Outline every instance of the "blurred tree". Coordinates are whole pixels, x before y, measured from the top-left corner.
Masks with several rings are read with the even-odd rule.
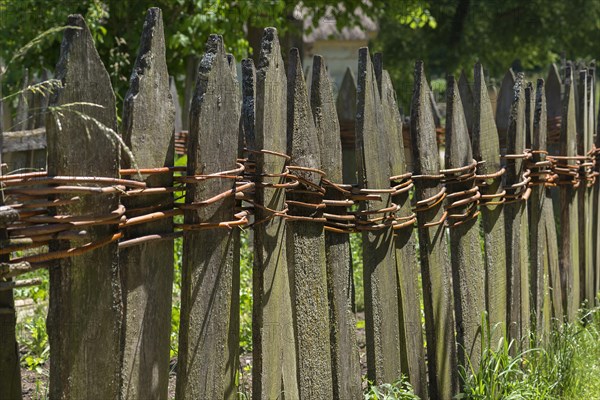
[[[412,92],[412,76],[414,60],[425,59],[427,71],[431,76],[444,77],[446,73],[457,73],[463,68],[470,76],[474,62],[481,61],[491,76],[501,77],[508,67],[531,70],[546,69],[549,63],[556,61],[562,51],[566,51],[567,58],[593,58],[600,54],[600,2],[596,0],[438,0],[434,1],[420,1],[412,14],[413,22],[406,24],[407,14],[390,2],[391,6],[385,6],[380,21],[380,32],[372,46],[385,54],[386,65],[395,81],[399,97],[403,105],[408,106]],[[425,23],[431,17],[436,22],[432,25]],[[420,19],[419,11],[426,17]],[[424,29],[413,29],[420,26]]]

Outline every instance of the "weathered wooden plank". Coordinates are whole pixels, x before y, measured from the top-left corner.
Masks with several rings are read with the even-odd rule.
[[[401,372],[397,278],[395,254],[393,244],[391,226],[380,230],[363,232],[363,254],[367,363],[367,371],[368,379],[376,383],[391,382],[398,378]],[[389,139],[384,124],[380,97],[376,79],[368,49],[362,47],[359,51],[359,58],[357,94],[356,146],[359,188],[379,189],[390,187],[389,153],[388,149]],[[373,201],[361,205],[360,211],[372,211],[390,206],[390,194],[381,194],[382,201]],[[373,215],[379,217],[382,213]]]
[[[513,88],[515,84],[516,77],[512,69],[509,69],[503,78],[497,98],[495,118],[497,128],[499,135],[499,141],[501,154],[505,154],[507,145],[507,134],[509,127],[509,120],[513,98]]]
[[[460,96],[462,103],[462,108],[464,112],[464,117],[466,121],[466,126],[470,135],[473,129],[474,113],[473,106],[474,102],[473,97],[473,89],[471,84],[470,84],[464,71],[461,72],[458,82],[458,88]]]
[[[122,388],[123,398],[131,399],[146,398],[168,398],[171,316],[171,303],[173,276],[173,240],[165,240],[160,242],[141,244],[120,250],[121,283],[123,295],[123,379]],[[130,81],[130,88],[124,99],[123,122],[123,139],[133,154],[137,168],[170,167],[174,165],[174,106],[170,91],[165,54],[165,41],[161,9],[152,8],[147,11],[138,53]],[[172,219],[164,219],[154,222],[130,227],[126,230],[125,240],[157,233],[169,233],[173,231]],[[173,198],[172,194],[147,197],[141,196],[122,199],[127,209],[143,208],[159,204],[167,210],[172,208]],[[170,187],[173,183],[172,175],[164,174],[149,175],[145,180],[148,187]],[[123,152],[121,165],[125,168],[134,168],[127,155]],[[135,174],[129,179],[139,179]]]
[[[541,184],[533,186],[528,204],[529,218],[530,261],[531,269],[531,294],[532,318],[538,338],[545,340],[550,331],[550,325],[552,314],[552,304],[550,288],[550,277],[558,272],[557,263],[551,260],[558,260],[558,254],[550,251],[556,250],[556,246],[548,247],[547,218],[551,218],[549,222],[554,223],[552,211],[547,209],[552,207],[551,200],[546,198],[546,189],[541,180]],[[535,98],[534,117],[532,129],[532,143],[531,148],[533,152],[532,163],[542,163],[547,162],[545,152],[547,148],[547,126],[546,99],[543,79],[538,79]],[[551,274],[551,264],[556,270]],[[560,302],[559,298],[554,298]]]
[[[420,257],[427,345],[427,350],[429,385],[429,397],[439,399],[449,399],[458,391],[458,374],[456,364],[456,357],[450,260],[449,262],[447,237],[443,223],[427,227],[423,225],[438,222],[443,214],[441,202],[428,209],[417,213],[419,228],[419,237]],[[415,175],[426,174],[439,174],[440,167],[435,129],[429,97],[429,88],[425,77],[423,62],[417,61],[414,72],[415,86],[413,94],[411,113],[411,136],[415,166],[414,171]],[[417,180],[415,195],[416,201],[422,201],[438,194],[442,189],[441,183],[434,180]]]
[[[320,399],[333,396],[332,369],[331,365],[325,245],[323,224],[315,221],[299,220],[290,219],[287,223],[286,236],[287,259],[290,272],[295,341],[297,348],[297,369],[299,396],[304,399]],[[320,147],[308,99],[308,92],[302,70],[298,48],[292,48],[289,55],[288,84],[288,118],[287,131],[288,153],[291,157],[290,164],[294,166],[317,169],[321,167]],[[323,210],[297,206],[294,202],[318,205],[322,199],[319,192],[310,185],[302,184],[298,189],[312,193],[289,191],[286,195],[290,215],[313,218],[322,218]],[[293,174],[317,186],[322,178],[318,173],[308,171],[292,170]]]
[[[580,235],[579,241],[580,273],[580,281],[581,299],[588,302],[593,301],[595,294],[593,291],[594,274],[593,255],[594,246],[592,234],[592,219],[589,217],[593,215],[592,200],[592,188],[587,185],[582,175],[582,182],[577,192],[578,200]],[[577,151],[579,155],[587,155],[592,148],[593,138],[592,128],[589,114],[595,112],[590,107],[591,86],[589,87],[589,76],[587,68],[582,66],[578,73],[577,100]]]
[[[481,207],[481,220],[484,248],[486,306],[490,328],[491,340],[495,343],[506,334],[506,323],[508,314],[507,305],[507,279],[504,213],[502,204],[486,205]],[[472,142],[473,156],[478,162],[486,161],[477,165],[477,175],[487,175],[497,173],[501,168],[498,130],[497,132],[491,103],[489,99],[482,64],[476,64],[474,68],[474,86],[473,90],[474,104],[474,122],[472,134]],[[480,184],[480,193],[488,195],[495,194],[502,191],[501,186],[502,177],[485,179],[485,185]]]
[[[450,229],[450,253],[453,278],[454,304],[457,332],[457,348],[458,362],[465,367],[470,363],[476,372],[479,366],[481,351],[482,315],[485,311],[485,272],[479,239],[479,229],[476,216],[477,202],[470,204],[448,208]],[[465,167],[472,163],[473,157],[467,124],[457,83],[453,76],[448,76],[446,92],[447,96],[445,167],[449,169]],[[473,179],[445,185],[449,195],[473,189],[475,185]],[[463,196],[446,200],[447,206],[474,195]],[[452,218],[451,215],[466,215],[466,218]]]
[[[421,317],[420,294],[418,278],[419,273],[416,255],[416,235],[413,235],[414,225],[409,226],[394,231],[394,241],[396,257],[396,264],[399,286],[399,313],[402,372],[406,375],[413,386],[416,394],[423,398],[427,398],[427,377]],[[384,116],[384,125],[387,129],[389,141],[388,146],[389,153],[390,175],[395,176],[403,175],[407,172],[403,139],[402,122],[396,99],[396,94],[388,72],[383,69],[381,54],[376,54],[374,61],[376,75],[381,82],[381,98]],[[410,217],[412,213],[408,191],[392,197],[392,202],[399,207],[397,214],[403,217]]]
[[[350,244],[348,235],[325,231],[325,244],[328,288],[332,373],[333,383],[333,398],[348,399],[360,398],[362,394],[361,385],[361,376],[356,333],[356,322],[353,310],[353,280]],[[342,162],[342,150],[340,136],[340,127],[333,98],[332,84],[322,57],[317,55],[313,59],[311,94],[311,107],[320,147],[320,169],[326,173],[328,179],[334,182],[341,182],[343,173]],[[335,189],[327,187],[326,198],[343,200],[343,195]],[[347,215],[346,210],[341,207],[325,207],[325,213]]]
[[[254,283],[253,290],[253,398],[260,399],[279,398],[284,391],[286,398],[294,399],[299,397],[298,393],[296,367],[296,348],[292,341],[294,337],[288,266],[286,261],[285,222],[282,218],[272,218],[255,227],[255,250],[253,276]],[[277,31],[273,28],[267,28],[264,32],[256,77],[255,140],[255,150],[265,149],[282,153],[286,153],[287,83]],[[255,201],[274,210],[284,210],[284,189],[257,185],[255,192]],[[256,173],[282,173],[286,159],[269,154],[256,154]],[[255,221],[263,221],[271,215],[268,211],[258,208],[255,212]]]
[[[504,207],[506,243],[506,255],[508,274],[508,329],[509,337],[524,346],[528,334],[530,313],[529,308],[529,261],[528,238],[528,222],[526,202],[522,201],[509,202],[514,199],[510,199]],[[525,131],[526,127],[525,114],[525,84],[523,73],[518,73],[513,91],[513,99],[510,112],[507,136],[507,147],[506,154],[516,155],[525,153]],[[504,185],[509,195],[518,193],[520,189],[507,190],[509,187],[520,182],[524,179],[525,164],[523,158],[505,159],[506,171]]]
[[[357,183],[356,170],[357,172],[355,145],[356,106],[357,102],[356,97],[356,81],[352,70],[348,67],[344,75],[338,94],[336,101],[336,109],[340,126],[342,145],[343,182],[348,183]]]
[[[21,384],[20,359],[18,345],[16,338],[16,317],[13,290],[0,291],[0,331],[0,398],[10,400],[18,400],[22,399]],[[13,215],[0,222],[0,243],[4,246],[4,241],[8,240],[8,233],[6,229],[6,223],[13,220],[15,214],[9,213]],[[4,147],[2,127],[2,103],[0,100],[0,177],[3,171],[2,164],[2,155]],[[0,255],[0,264],[9,261],[11,255]],[[0,190],[0,208],[5,204],[4,191]],[[12,278],[0,278],[0,282],[12,282]],[[0,79],[0,99],[2,96],[1,81]],[[4,186],[0,183],[1,190]]]
[[[532,82],[527,81],[525,89],[525,149],[532,149],[532,141],[534,126],[535,102],[536,100],[535,89]]]
[[[559,239],[560,247],[560,269],[564,275],[566,303],[566,313],[569,321],[575,321],[580,303],[579,251],[578,205],[576,195],[577,191],[570,185],[561,185],[559,189],[560,209],[560,229],[561,235]],[[569,65],[566,72],[565,87],[560,138],[560,156],[575,156],[577,152],[576,129],[575,100],[573,74]]]
[[[29,71],[26,67],[23,72],[23,80],[21,86],[21,92],[18,97],[18,99],[14,126],[10,127],[10,130],[18,131],[23,130],[27,130],[29,125],[29,111],[32,95],[27,89],[29,85]]]
[[[236,374],[239,346],[239,231],[226,229],[202,229],[184,231],[182,276],[181,321],[179,340],[178,378],[176,391],[178,399],[219,398],[233,398],[237,397]],[[188,145],[188,175],[208,174],[235,169],[238,150],[238,133],[240,117],[238,78],[232,73],[221,35],[211,35],[207,41],[206,52],[200,62],[196,87],[190,111],[190,133]],[[235,198],[230,196],[208,206],[197,209],[186,210],[184,217],[185,224],[212,223],[234,220],[235,208]],[[234,190],[235,181],[228,179],[211,179],[187,186],[186,203],[199,202],[228,191]]]
[[[121,356],[120,344],[122,309],[117,243],[113,242],[102,247],[76,257],[58,260],[50,269],[50,299],[48,321],[49,342],[52,349],[52,362],[50,368],[50,397],[65,399],[98,398],[118,398],[120,394]],[[81,15],[71,15],[65,25],[79,27],[65,30],[56,75],[64,85],[51,96],[50,106],[62,108],[61,114],[49,113],[46,122],[48,141],[48,175],[119,177],[119,146],[114,137],[117,127],[115,100],[109,76],[94,46],[90,32]],[[79,203],[56,207],[56,215],[106,215],[118,208],[119,200],[116,194],[84,195]],[[100,225],[85,228],[92,241],[108,239],[116,233],[117,225]],[[62,250],[83,245],[86,239],[52,242],[50,250]],[[77,102],[93,103],[99,106],[80,105],[67,106]],[[81,113],[89,117],[85,119],[73,111]]]
[[[551,63],[545,85],[547,108],[548,132],[547,149],[548,153],[556,155],[560,154],[560,124],[563,110],[562,101],[563,83],[556,65]],[[552,201],[552,207],[554,214],[554,222],[557,227],[560,226],[560,201],[559,188],[553,187],[548,192]],[[561,291],[561,297],[563,301],[562,309],[566,311],[566,283],[564,273],[565,272],[559,269],[561,285],[554,288]],[[556,233],[559,244],[562,240],[562,230],[558,229]],[[560,316],[560,320],[564,319]]]
[[[45,128],[38,128],[33,130],[6,132],[2,133],[3,140],[2,153],[8,153],[22,151],[27,151],[44,149],[47,147],[46,134]]]

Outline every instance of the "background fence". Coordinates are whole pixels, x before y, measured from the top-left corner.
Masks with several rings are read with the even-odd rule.
[[[368,380],[392,383],[404,373],[422,398],[449,399],[459,388],[458,366],[478,365],[481,344],[505,336],[528,348],[532,329],[542,342],[556,321],[573,320],[582,302],[592,302],[599,289],[598,197],[594,78],[595,66],[567,64],[563,80],[554,66],[546,82],[527,83],[522,74],[507,73],[493,108],[480,64],[475,66],[473,83],[448,77],[445,130],[437,128],[423,62],[417,62],[409,127],[399,114],[392,83],[380,56],[361,48],[355,94],[342,91],[336,103],[323,58],[315,56],[309,90],[295,49],[289,54],[286,73],[276,30],[265,28],[258,65],[243,59],[240,86],[234,58],[226,54],[221,37],[211,36],[199,68],[190,115],[186,168],[175,167],[174,109],[165,62],[165,41],[160,9],[149,9],[129,91],[125,96],[122,129],[118,135],[114,92],[82,17],[70,16],[55,76],[63,83],[52,95],[46,112],[47,172],[2,175],[1,248],[0,318],[3,328],[0,397],[20,398],[20,382],[12,288],[30,283],[12,279],[38,268],[50,268],[49,338],[51,347],[50,398],[167,398],[174,238],[183,236],[182,303],[177,372],[177,399],[236,398],[239,342],[240,229],[253,228],[253,398],[361,398],[361,376],[354,319],[350,233],[362,234]],[[348,112],[338,107],[355,107],[355,184],[340,183],[349,173],[343,162],[339,120],[347,132]],[[444,165],[440,161],[437,135],[445,131]],[[16,252],[37,248],[44,251],[21,256]],[[406,149],[403,132],[410,133]]]

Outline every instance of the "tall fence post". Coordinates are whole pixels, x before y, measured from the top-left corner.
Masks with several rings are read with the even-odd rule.
[[[392,240],[393,233],[390,226],[374,231],[364,231],[362,236],[363,242],[363,254],[366,338],[367,358],[367,378],[376,383],[393,382],[401,375],[401,368],[397,275],[395,253]],[[368,49],[363,47],[359,51],[359,59],[357,93],[356,152],[358,168],[358,185],[360,189],[388,189],[390,185],[390,173],[388,145],[392,142],[384,124],[380,97],[376,79]],[[370,201],[362,203],[359,216],[364,219],[381,217],[383,213],[377,210],[389,208],[391,204],[389,193],[379,194],[381,201]]]
[[[0,399],[15,400],[20,400],[22,396],[21,387],[21,381],[20,364],[18,344],[16,340],[16,314],[13,290],[9,286],[8,290],[2,290],[5,288],[0,288]],[[3,185],[0,181],[0,243],[3,248],[8,245],[8,234],[6,227],[12,220],[17,218],[16,212],[11,209],[2,207],[4,204],[4,196]],[[10,254],[0,255],[0,284],[12,282],[13,278],[2,278],[4,271],[9,269],[7,264],[10,260]],[[2,132],[1,111],[0,114],[0,178],[2,175],[3,170],[2,157]],[[0,109],[3,103],[0,100]],[[0,98],[2,97],[0,88]]]
[[[398,225],[394,227],[394,242],[396,257],[396,266],[399,285],[398,291],[399,307],[399,320],[401,351],[402,371],[410,381],[416,394],[423,398],[427,398],[427,375],[425,361],[425,353],[421,320],[420,292],[418,277],[418,268],[416,252],[416,235],[412,235],[416,216],[412,213],[408,189],[406,191],[407,173],[402,128],[402,122],[396,99],[396,93],[393,87],[388,71],[383,69],[382,54],[376,53],[374,59],[375,73],[379,83],[384,119],[384,125],[387,129],[389,141],[388,147],[389,155],[390,175],[396,179],[390,182],[393,186],[399,187],[396,194],[392,194],[392,202],[398,206],[397,215],[401,218]]]
[[[357,183],[357,171],[355,143],[356,133],[356,111],[357,103],[356,94],[357,90],[356,85],[356,81],[352,70],[348,67],[345,73],[337,95],[336,104],[337,115],[340,126],[342,146],[342,156],[343,182],[353,184]]]
[[[257,207],[255,211],[255,220],[260,223],[255,227],[253,285],[253,398],[260,399],[279,398],[284,391],[286,398],[298,398],[296,355],[288,265],[287,266],[285,236],[286,224],[284,218],[272,218],[272,210],[283,211],[285,190],[272,184],[283,183],[281,178],[264,176],[256,185],[255,194],[255,202],[268,208]],[[264,31],[256,76],[255,141],[250,150],[256,151],[256,174],[260,180],[261,174],[280,174],[284,172],[286,158],[273,153],[285,154],[287,149],[286,131],[287,115],[287,80],[276,28],[268,28]]]
[[[149,223],[131,226],[126,229],[125,239],[141,238],[146,235],[164,235],[167,240],[143,243],[120,249],[121,282],[123,294],[123,398],[129,399],[148,398],[166,398],[168,394],[173,270],[173,224],[171,216]],[[130,83],[130,88],[124,99],[123,122],[123,139],[133,155],[133,161],[122,151],[122,168],[139,168],[172,167],[174,163],[174,105],[169,89],[169,80],[165,56],[165,41],[161,10],[156,7],[147,11],[138,53]],[[122,198],[129,218],[134,218],[141,212],[155,211],[157,216],[173,208],[173,194],[126,197]],[[147,176],[144,180],[148,187],[173,187],[172,174],[156,174]],[[137,174],[132,174],[128,179],[139,179]]]
[[[586,172],[590,167],[583,165],[580,168],[580,173],[585,175],[581,177],[581,183],[577,191],[578,203],[580,235],[579,242],[580,272],[580,280],[581,300],[584,301],[592,302],[594,298],[593,287],[593,253],[592,221],[591,217],[593,212],[591,200],[592,200],[592,185],[587,181]],[[577,117],[577,154],[581,156],[587,156],[592,147],[593,140],[592,133],[589,117],[590,110],[589,106],[590,100],[591,90],[588,86],[588,69],[583,65],[578,72],[577,97]],[[587,160],[583,160],[579,162],[584,165]]]
[[[481,352],[482,315],[485,311],[485,271],[481,251],[479,228],[477,222],[477,206],[480,196],[475,181],[475,166],[465,117],[457,84],[453,76],[447,76],[447,98],[445,170],[457,169],[459,172],[448,175],[446,204],[450,234],[450,255],[453,278],[454,304],[457,332],[457,346],[458,362],[464,366],[471,364],[474,371],[478,370]]]
[[[518,73],[513,90],[513,98],[509,118],[505,164],[506,170],[504,185],[507,191],[507,201],[504,206],[506,233],[506,249],[508,276],[508,329],[509,337],[526,346],[521,340],[525,340],[528,336],[530,311],[529,310],[529,270],[528,229],[526,200],[527,192],[522,183],[528,179],[525,169],[524,156],[526,136],[525,105],[525,83],[523,73]]]
[[[117,242],[117,225],[93,225],[85,228],[91,243],[106,243],[102,246],[75,257],[57,260],[50,268],[50,298],[48,321],[49,344],[52,350],[52,362],[50,368],[50,398],[65,399],[98,398],[111,399],[120,397],[121,363],[120,346],[122,309]],[[94,176],[119,177],[119,145],[115,138],[117,126],[115,100],[109,77],[94,46],[90,32],[81,15],[71,15],[65,24],[74,27],[65,30],[56,76],[63,84],[53,95],[50,101],[51,110],[46,122],[48,141],[48,175],[53,176]],[[105,193],[81,194],[79,202],[55,207],[55,215],[87,216],[91,219],[112,214],[119,208],[119,198],[115,191]],[[59,240],[51,243],[50,250],[63,250],[84,245],[88,239]],[[58,195],[59,199],[67,199],[73,195]]]
[[[558,262],[557,244],[552,245],[549,240],[556,241],[556,231],[548,230],[549,222],[554,226],[551,200],[546,197],[546,184],[551,178],[548,168],[552,164],[546,159],[547,143],[547,119],[545,90],[543,79],[538,79],[535,100],[531,150],[532,150],[532,158],[530,164],[534,167],[531,174],[533,185],[529,203],[529,209],[531,284],[531,302],[535,329],[539,338],[546,340],[550,330],[553,311],[552,304],[560,301],[560,280],[558,280],[558,291],[552,290],[558,271]],[[557,315],[554,311],[554,316],[561,317],[562,312]],[[558,304],[554,304],[555,312]]]
[[[327,398],[333,395],[332,372],[331,366],[325,244],[323,224],[318,221],[323,219],[323,210],[318,208],[324,194],[320,189],[321,175],[311,170],[294,169],[298,167],[318,170],[321,166],[320,147],[310,107],[306,82],[304,78],[298,49],[292,48],[289,55],[287,110],[288,114],[287,132],[288,152],[292,166],[289,167],[292,175],[297,176],[300,183],[299,189],[289,190],[286,195],[286,201],[290,218],[287,222],[286,237],[287,258],[291,277],[291,286],[295,338],[297,349],[297,369],[299,396],[304,399],[318,399]]]
[[[495,343],[506,334],[507,308],[507,274],[505,246],[505,231],[503,207],[499,193],[501,193],[502,174],[500,159],[499,137],[485,80],[482,64],[476,64],[474,68],[474,86],[473,90],[474,108],[472,139],[473,156],[477,162],[486,161],[477,165],[477,175],[486,176],[485,181],[480,181],[480,192],[487,198],[482,198],[480,208],[484,250],[486,307],[488,315],[491,342]]]
[[[325,230],[325,244],[329,307],[332,375],[333,379],[333,398],[346,399],[360,398],[362,394],[361,385],[361,377],[356,330],[356,322],[353,310],[353,279],[351,253],[349,235]],[[313,61],[311,92],[311,107],[320,146],[320,156],[321,168],[331,182],[343,182],[342,151],[340,136],[340,125],[338,121],[331,83],[323,58],[315,54]],[[329,199],[343,201],[344,195],[334,188],[327,186],[325,196]],[[327,206],[324,213],[347,216],[346,208],[337,206]]]
[[[458,391],[458,376],[456,356],[452,292],[452,280],[446,232],[443,222],[443,210],[442,203],[445,193],[439,180],[431,179],[416,179],[415,198],[417,202],[417,211],[423,296],[426,331],[429,385],[429,398],[449,399]],[[415,64],[414,79],[414,87],[411,111],[411,135],[414,159],[414,174],[438,176],[440,172],[440,163],[435,128],[429,95],[429,88],[425,76],[423,62],[419,61]]]
[[[509,127],[509,121],[514,92],[513,90],[516,79],[514,72],[510,68],[506,73],[502,81],[496,103],[495,121],[499,136],[499,142],[501,154],[505,154],[507,145],[507,134]]]
[[[231,179],[232,171],[221,178],[195,180],[193,176],[201,176],[236,170],[240,118],[239,89],[233,60],[228,59],[221,36],[211,35],[207,42],[206,51],[199,65],[197,81],[190,111],[190,132],[188,145],[187,188],[183,229],[184,233],[182,274],[182,299],[178,373],[176,392],[178,399],[219,398],[233,399],[237,396],[236,378],[239,347],[239,281],[240,239],[238,230],[218,227],[219,222],[234,221],[236,179]],[[214,201],[221,193],[226,195]]]
[[[561,237],[559,241],[561,248],[561,255],[560,262],[561,270],[565,275],[566,312],[568,320],[572,322],[575,320],[580,303],[579,249],[578,204],[576,198],[576,188],[572,186],[574,177],[568,173],[562,174],[568,176],[559,181],[560,199],[560,225]],[[576,127],[574,82],[571,68],[569,64],[566,70],[565,91],[564,95],[560,139],[560,156],[567,157],[577,156]],[[561,163],[564,169],[568,162],[574,160],[565,160]]]

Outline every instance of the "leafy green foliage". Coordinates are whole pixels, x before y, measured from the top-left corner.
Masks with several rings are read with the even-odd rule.
[[[240,347],[242,352],[248,352],[252,351],[252,310],[253,306],[252,283],[253,252],[248,231],[243,231],[241,237],[241,249],[240,272]]]
[[[501,77],[511,65],[516,70],[545,70],[548,64],[557,60],[562,51],[566,51],[568,57],[593,58],[597,56],[596,44],[600,38],[600,2],[592,0],[579,0],[568,2],[561,0],[533,0],[527,1],[515,0],[493,1],[437,0],[433,1],[420,1],[417,6],[390,4],[384,5],[380,20],[380,30],[372,45],[376,51],[382,51],[385,56],[385,62],[392,78],[401,104],[408,110],[411,100],[413,67],[416,60],[425,60],[427,72],[433,77],[443,77],[447,74],[458,74],[462,68],[470,72],[474,63],[480,61],[493,77]]]
[[[49,349],[48,337],[46,329],[46,320],[43,312],[36,312],[33,317],[28,318],[18,326],[19,338],[19,342],[25,350],[21,358],[21,363],[24,368],[35,371],[40,374],[43,372],[42,367],[49,358],[50,348]]]
[[[419,397],[415,395],[412,387],[405,376],[403,375],[395,383],[387,383],[376,386],[377,385],[370,385],[367,390],[364,396],[364,400],[419,400]]]

